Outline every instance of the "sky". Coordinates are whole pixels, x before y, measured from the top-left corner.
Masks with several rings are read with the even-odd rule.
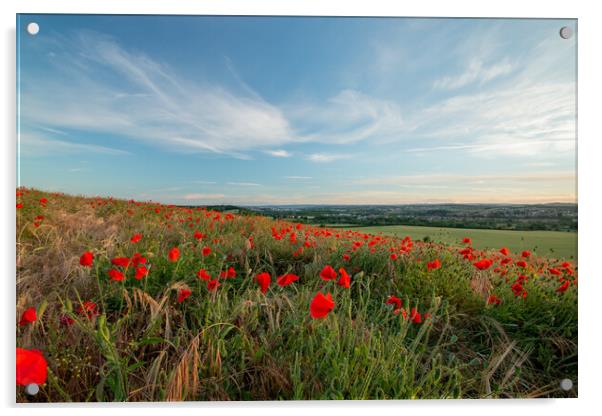
[[[517,203],[576,202],[576,67],[577,37],[575,20],[177,16],[43,15],[17,15],[18,185],[73,194],[96,195],[190,205],[217,204],[262,205],[298,204]],[[574,35],[567,40],[558,35],[562,26],[572,27]],[[29,22],[39,23],[39,33],[32,37],[25,29]]]

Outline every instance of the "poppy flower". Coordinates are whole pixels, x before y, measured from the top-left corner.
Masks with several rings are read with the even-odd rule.
[[[145,257],[144,257],[139,253],[134,253],[134,254],[131,259],[131,263],[137,266],[141,264],[145,264],[147,260]]]
[[[464,237],[462,241],[463,244],[471,244],[472,242],[470,238],[466,237]]]
[[[135,279],[139,280],[148,275],[149,271],[143,264],[142,266],[138,266],[135,270],[135,276],[134,274]]]
[[[487,304],[491,304],[500,305],[502,301],[501,300],[500,298],[493,294],[492,294],[488,297],[487,302]]]
[[[48,199],[43,197],[43,198],[40,199],[39,202],[42,207],[45,207],[48,201]]]
[[[503,265],[506,265],[512,262],[512,259],[508,257],[507,257],[503,259],[502,259],[500,263]]]
[[[114,281],[122,281],[125,279],[125,275],[120,271],[115,269],[111,269],[108,273],[111,280]]]
[[[119,257],[111,259],[111,262],[113,265],[123,267],[128,267],[130,263],[130,259],[127,257]]]
[[[345,288],[349,288],[350,286],[350,277],[344,268],[339,268],[339,272],[341,276],[336,284]]]
[[[82,254],[80,258],[80,265],[84,266],[85,267],[91,267],[93,263],[94,257],[93,253],[89,251],[87,251]]]
[[[210,247],[203,247],[202,250],[202,255],[204,256],[208,256],[211,252],[212,251]]]
[[[204,269],[200,269],[197,273],[197,275],[200,279],[205,280],[211,280],[211,275]]]
[[[482,259],[472,264],[478,269],[481,270],[485,270],[489,268],[493,263],[493,261],[489,259]]]
[[[283,287],[288,285],[300,279],[300,277],[294,274],[292,274],[288,273],[277,278],[277,283],[278,285]]]
[[[438,260],[440,259],[436,259],[432,261],[427,263],[427,271],[435,270],[440,268],[441,266],[441,262]]]
[[[24,312],[21,317],[19,324],[21,326],[27,325],[27,324],[35,322],[37,318],[36,313],[36,309],[33,307],[31,307],[24,311]]]
[[[138,233],[132,236],[130,240],[133,243],[138,243],[142,238],[142,234]]]
[[[343,254],[342,258],[344,259],[342,260],[349,261],[350,259],[350,255],[348,254]]]
[[[561,267],[566,268],[571,268],[571,266],[572,266],[570,262],[566,262],[566,261],[562,263],[561,266]]]
[[[310,304],[310,314],[313,319],[323,318],[323,317],[327,316],[329,312],[333,310],[335,304],[330,293],[325,296],[319,291],[312,300]]]
[[[560,275],[563,273],[557,269],[553,268],[549,268],[548,271],[551,273],[549,274],[556,275]]]
[[[86,316],[90,319],[94,316],[98,314],[97,308],[97,304],[91,301],[87,300],[82,302],[83,303],[78,306],[77,312],[79,315]]]
[[[526,250],[524,251],[523,251],[521,255],[523,256],[521,257],[527,258],[531,256],[531,252],[527,250]]]
[[[524,288],[521,283],[517,282],[515,282],[515,283],[511,285],[511,289],[513,292],[515,296],[519,296],[523,295],[523,292],[525,292]]]
[[[23,204],[21,203],[16,203],[16,209],[21,209],[23,208]]]
[[[256,278],[257,283],[260,285],[261,291],[264,295],[269,287],[269,286],[271,282],[271,278],[270,274],[266,272],[262,272],[257,275]]]
[[[205,236],[204,234],[199,231],[195,231],[194,236],[195,239],[200,240],[204,238]]]
[[[508,248],[504,247],[500,249],[499,252],[505,256],[508,256],[509,254],[510,253]]]
[[[177,302],[180,303],[182,302],[192,294],[192,292],[188,289],[180,289],[179,293],[178,294]]]
[[[220,277],[223,278],[235,278],[237,274],[236,273],[235,269],[231,266],[225,271],[220,272]]]
[[[394,311],[395,311],[399,310],[402,306],[402,300],[399,298],[393,295],[391,295],[387,300],[385,303],[386,304],[394,305]]]
[[[527,263],[523,260],[519,261],[517,261],[516,264],[518,267],[525,268],[527,267]]]
[[[16,384],[25,386],[31,384],[45,384],[47,377],[47,363],[41,352],[37,350],[29,350],[17,347],[16,350]]]
[[[396,253],[392,253],[390,256],[390,259],[393,260],[397,260],[398,256]]]
[[[322,270],[320,273],[320,277],[324,280],[334,280],[337,278],[337,274],[335,270],[329,265],[326,265]]]
[[[563,284],[556,289],[556,292],[560,293],[564,293],[569,287],[570,285],[570,281],[566,280]]]
[[[178,247],[174,247],[169,251],[168,256],[169,261],[174,262],[178,261],[178,260],[180,256],[180,252]]]
[[[221,285],[216,278],[207,282],[207,289],[210,291],[214,291]]]
[[[418,312],[416,307],[413,307],[411,310],[410,317],[411,321],[416,324],[418,324],[422,322],[422,317],[420,313]]]
[[[67,315],[62,315],[59,319],[60,324],[64,326],[70,326],[74,324],[75,322],[75,320],[69,316]]]

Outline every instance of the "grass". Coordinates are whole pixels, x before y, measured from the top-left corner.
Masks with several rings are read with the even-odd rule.
[[[569,259],[577,259],[577,233],[552,231],[521,231],[505,230],[471,229],[417,226],[394,225],[389,226],[347,227],[369,233],[391,235],[400,237],[409,236],[416,241],[428,237],[433,241],[447,244],[458,245],[464,236],[470,236],[473,242],[473,246],[482,250],[493,249],[504,246],[515,252],[520,252],[524,250],[529,250],[538,255],[545,257]]]
[[[495,251],[472,250],[469,261],[453,246],[369,235],[362,230],[326,229],[267,219],[130,201],[53,194],[31,189],[19,189],[17,216],[17,317],[29,306],[37,309],[37,320],[17,328],[17,347],[40,350],[48,362],[48,378],[37,396],[31,397],[18,385],[18,402],[225,400],[386,399],[548,397],[572,397],[577,395],[577,287],[576,264],[562,266],[560,260],[531,256],[521,268],[520,254],[510,253],[511,264],[500,264],[505,257]],[[324,318],[312,319],[309,306],[317,292],[330,293],[336,305]],[[146,258],[147,277],[134,279],[134,267],[112,265],[113,258],[135,258],[135,252]],[[319,277],[325,265],[346,270],[352,278],[349,289]],[[283,288],[275,283],[276,276],[294,272],[301,279]],[[196,274],[202,267],[221,284],[213,291]],[[272,283],[263,294],[255,278],[261,271],[271,274]],[[519,275],[526,276],[522,286],[527,296],[516,296],[511,286]],[[488,270],[479,270],[471,263],[485,257],[495,262]],[[80,264],[80,256],[88,250],[95,254],[91,268]],[[560,379],[572,378],[576,387],[567,393],[559,388]],[[126,277],[122,282],[109,279],[110,269],[122,270]],[[387,301],[392,294],[400,298],[402,307],[396,311]],[[442,267],[428,271],[426,262],[439,259]],[[560,279],[571,282],[568,290],[559,294]],[[168,254],[173,247],[179,247],[180,257],[170,259]],[[218,277],[232,267],[237,277]],[[500,304],[488,304],[490,294],[499,297]],[[190,290],[190,296],[178,302],[182,290]],[[138,232],[143,238],[134,244],[130,238]],[[550,274],[550,267],[561,270],[561,276]],[[86,313],[87,300],[97,305]],[[422,316],[419,323],[413,308]]]

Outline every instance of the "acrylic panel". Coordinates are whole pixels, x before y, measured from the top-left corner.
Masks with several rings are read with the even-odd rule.
[[[577,397],[577,21],[573,19],[209,16],[21,14],[17,15],[16,354],[16,402],[225,401]]]

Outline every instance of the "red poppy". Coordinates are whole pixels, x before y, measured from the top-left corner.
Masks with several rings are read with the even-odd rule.
[[[399,298],[393,295],[391,295],[387,300],[385,303],[387,304],[394,305],[394,311],[395,311],[399,310],[402,306],[402,300]]]
[[[204,269],[200,269],[197,273],[197,275],[200,279],[205,280],[211,280],[211,275]]]
[[[391,260],[397,260],[398,256],[396,253],[392,253],[390,256]]]
[[[236,273],[235,269],[231,266],[225,271],[220,272],[220,277],[223,278],[234,278],[236,277]]]
[[[16,350],[16,384],[20,385],[39,384],[45,384],[47,377],[47,363],[41,352],[37,350],[29,350],[17,347]]]
[[[75,322],[75,320],[69,316],[67,315],[62,315],[59,319],[60,324],[64,326],[70,326],[74,324]]]
[[[132,236],[130,240],[133,243],[138,243],[142,238],[143,237],[142,234],[138,233]]]
[[[441,266],[441,262],[438,260],[440,259],[436,259],[432,261],[427,263],[427,271],[435,270],[440,268]]]
[[[488,297],[487,302],[487,304],[491,304],[500,305],[502,302],[500,298],[493,294],[492,294]]]
[[[345,288],[349,288],[350,286],[350,277],[344,268],[339,268],[339,272],[341,276],[336,284]]]
[[[40,199],[39,202],[42,207],[45,207],[48,201],[48,199],[43,197],[43,198]]]
[[[571,268],[571,266],[572,266],[570,262],[566,262],[566,261],[562,263],[561,266],[561,267],[566,268]]]
[[[462,241],[463,244],[471,244],[472,242],[470,238],[466,237],[464,237]]]
[[[326,265],[322,270],[320,273],[320,277],[324,280],[334,280],[337,278],[337,274],[333,268],[329,265]]]
[[[505,256],[508,256],[509,254],[510,253],[508,248],[504,247],[500,249],[499,252]]]
[[[174,262],[178,261],[178,260],[180,256],[180,252],[178,247],[174,247],[169,251],[168,256],[169,261]]]
[[[418,312],[416,307],[413,307],[411,310],[410,317],[411,321],[416,324],[421,323],[422,321],[422,317],[420,313]]]
[[[524,288],[520,282],[516,282],[510,286],[515,296],[521,296],[526,297],[526,292],[524,289]]]
[[[180,289],[177,300],[177,302],[181,303],[182,302],[192,294],[192,292],[188,289]]]
[[[349,261],[350,259],[350,255],[348,254],[343,254],[342,258],[344,259],[342,260]]]
[[[21,203],[16,203],[16,209],[21,209],[23,208],[23,204]]]
[[[31,307],[24,311],[24,312],[21,317],[19,324],[20,326],[27,325],[27,324],[35,322],[37,318],[36,313],[36,309],[33,307]]]
[[[195,239],[200,240],[204,238],[205,236],[204,234],[199,231],[195,231],[194,236]]]
[[[482,259],[472,264],[478,269],[481,270],[485,270],[489,268],[493,263],[493,261],[489,259]]]
[[[516,265],[522,268],[526,268],[527,267],[527,263],[523,260],[521,260],[516,262]]]
[[[207,282],[207,289],[210,291],[214,291],[221,285],[216,278]]]
[[[111,259],[111,262],[113,265],[123,267],[128,267],[130,263],[130,259],[127,257],[119,257]]]
[[[111,269],[108,273],[111,280],[116,281],[122,281],[125,279],[125,275],[120,271],[115,269]]]
[[[503,265],[506,265],[512,262],[512,259],[508,257],[503,259],[502,259],[500,263]]]
[[[139,280],[148,275],[149,271],[146,267],[142,265],[143,266],[138,266],[135,271],[135,279]]]
[[[553,268],[549,268],[548,271],[551,273],[549,274],[556,275],[562,275],[562,272],[557,269]]]
[[[556,292],[560,293],[564,293],[569,287],[570,285],[570,281],[566,280],[563,284],[556,289]]]
[[[286,286],[300,279],[300,277],[294,274],[292,274],[288,273],[277,278],[277,284],[280,286]]]
[[[256,278],[257,283],[260,285],[261,291],[264,295],[269,287],[269,286],[271,282],[271,278],[270,274],[266,272],[262,272],[257,275]]]
[[[212,251],[211,248],[206,246],[202,248],[202,255],[204,256],[208,256],[211,252]]]
[[[313,319],[323,318],[323,317],[327,316],[329,312],[333,310],[335,304],[330,293],[325,296],[319,291],[312,300],[310,304],[310,314]]]
[[[94,316],[98,314],[97,308],[97,304],[91,301],[86,300],[86,301],[81,302],[83,303],[78,306],[77,312],[79,315],[86,316],[90,319]]]
[[[93,253],[89,251],[87,251],[82,254],[80,258],[80,265],[84,266],[85,267],[91,267],[93,263],[94,257]]]
[[[131,263],[132,263],[137,266],[138,265],[147,263],[145,262],[148,260],[139,253],[134,253],[134,254],[131,259]]]
[[[531,256],[531,252],[527,250],[526,250],[524,251],[523,251],[521,255],[523,256],[521,257],[527,258]]]

